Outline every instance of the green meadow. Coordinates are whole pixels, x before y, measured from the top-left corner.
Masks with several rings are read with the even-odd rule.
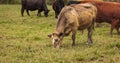
[[[93,43],[91,46],[87,46],[86,44],[87,38],[87,30],[85,30],[83,34],[79,31],[77,33],[76,42],[76,46],[72,47],[71,45],[72,41],[71,39],[71,35],[67,37],[64,38],[62,45],[60,49],[54,49],[51,40],[46,36],[54,31],[56,25],[57,19],[54,18],[54,12],[51,5],[47,7],[51,10],[48,17],[44,17],[44,15],[42,11],[42,16],[40,17],[37,16],[37,11],[30,12],[31,17],[27,15],[25,11],[24,16],[25,17],[22,17],[20,12],[21,8],[21,5],[0,5],[0,63],[120,63],[120,37],[117,33],[115,29],[112,36],[109,34],[110,30],[110,25],[106,23],[103,23],[101,27],[95,27],[95,29],[93,32]]]

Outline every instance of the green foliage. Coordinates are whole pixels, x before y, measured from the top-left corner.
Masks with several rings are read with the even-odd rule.
[[[82,33],[78,31],[76,38],[76,46],[72,47],[71,44],[71,36],[65,37],[63,41],[62,45],[60,49],[57,49],[53,48],[51,41],[47,36],[49,34],[53,32],[55,28],[57,20],[57,19],[54,18],[54,11],[53,11],[51,6],[49,6],[47,7],[51,10],[48,17],[44,17],[44,16],[43,12],[41,17],[38,17],[36,16],[37,12],[38,11],[30,12],[31,16],[27,16],[26,12],[24,13],[24,17],[21,16],[20,11],[21,5],[0,5],[0,63],[120,63],[120,36],[118,36],[116,31],[113,32],[113,36],[109,35],[110,27],[110,25],[105,23],[102,24],[102,27],[98,28],[95,27],[95,29],[93,35],[93,44],[92,46],[88,46],[85,44],[87,40],[87,30],[84,31],[84,34],[80,34]]]

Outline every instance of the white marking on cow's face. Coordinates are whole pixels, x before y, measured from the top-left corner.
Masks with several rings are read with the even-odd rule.
[[[54,45],[55,41],[53,34],[51,37],[52,38],[52,42]]]
[[[50,38],[51,38],[53,46],[56,48],[59,48],[61,44],[62,38],[63,38],[62,34],[61,34],[54,33],[47,36]]]
[[[55,39],[52,40],[53,45],[56,43]]]
[[[57,35],[53,35],[51,36],[53,45],[56,49],[57,46],[59,46],[60,39]]]
[[[52,41],[53,43],[54,44],[58,42],[59,42],[60,38],[56,37],[53,37]]]

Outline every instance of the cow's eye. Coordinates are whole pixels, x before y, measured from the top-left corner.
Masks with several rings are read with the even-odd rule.
[[[55,42],[58,42],[58,39],[55,39]]]
[[[61,33],[58,35],[59,37],[63,35],[63,33]]]

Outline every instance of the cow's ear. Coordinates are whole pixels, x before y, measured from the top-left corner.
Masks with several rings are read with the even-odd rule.
[[[59,36],[63,36],[63,33],[60,33],[58,36],[61,37]]]
[[[49,38],[53,37],[52,36],[52,34],[48,35]]]

